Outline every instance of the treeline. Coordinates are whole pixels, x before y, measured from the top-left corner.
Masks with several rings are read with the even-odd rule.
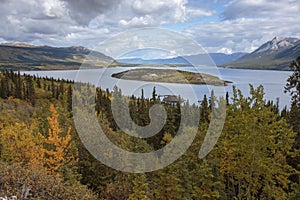
[[[16,72],[9,70],[5,70],[0,73],[0,98],[5,99],[11,97],[27,101],[31,103],[34,106],[36,102],[36,99],[40,98],[40,92],[45,93],[45,92],[50,93],[52,98],[58,99],[68,93],[67,98],[70,103],[72,99],[72,93],[71,93],[73,81],[66,80],[62,79],[54,80],[54,78],[50,78],[46,77],[42,78],[35,76],[25,75],[27,74],[21,76],[20,72]]]
[[[287,85],[287,91],[293,91],[293,103],[291,109],[279,110],[277,103],[265,102],[263,87],[254,88],[250,86],[250,96],[244,96],[236,87],[231,98],[227,95],[225,99],[217,99],[212,92],[211,97],[204,96],[200,105],[191,105],[187,102],[168,103],[160,101],[154,87],[151,98],[145,98],[143,90],[140,97],[124,97],[121,90],[115,86],[113,91],[103,90],[87,84],[81,84],[73,91],[74,82],[23,75],[7,71],[0,73],[1,92],[0,107],[0,159],[2,167],[0,169],[0,196],[17,196],[21,199],[153,199],[299,199],[300,194],[299,175],[299,157],[300,87],[299,68],[295,67],[295,73]],[[195,140],[185,154],[171,165],[158,171],[141,174],[133,174],[116,171],[96,160],[86,149],[78,137],[72,117],[72,100],[91,106],[91,110],[97,118],[108,138],[115,144],[124,149],[134,152],[148,152],[162,148],[176,136],[181,122],[185,124],[185,132],[191,131],[192,127],[199,127]],[[129,136],[120,129],[113,113],[118,113],[124,129],[130,129],[134,126],[132,122],[140,126],[150,125],[151,121],[149,117],[150,108],[156,104],[163,106],[167,114],[165,126],[155,136],[145,139]],[[223,101],[226,105],[226,119],[222,133],[213,151],[203,159],[199,158],[198,153],[208,129],[214,110],[217,110]],[[125,117],[124,105],[128,105],[130,118]],[[290,66],[299,66],[299,62],[295,62]],[[159,117],[162,113],[155,113]],[[297,77],[297,81],[291,82]]]

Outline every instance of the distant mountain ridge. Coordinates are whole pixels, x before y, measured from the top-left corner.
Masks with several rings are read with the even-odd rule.
[[[289,70],[289,66],[292,60],[295,60],[300,54],[300,41],[298,38],[286,37],[288,38],[275,36],[272,40],[268,41],[251,53],[235,53],[231,54],[217,53],[202,54],[186,56],[180,56],[172,58],[145,60],[140,58],[118,59],[117,62],[112,58],[103,54],[81,46],[63,47],[39,46],[18,42],[0,44],[0,69],[27,70],[56,70],[61,69],[65,70],[70,69],[77,69],[84,63],[90,68],[97,68],[106,67],[110,64],[121,66],[125,66],[143,64],[160,64],[189,65],[192,63],[198,63],[210,66],[210,64],[215,64],[218,66],[229,68],[279,70]]]
[[[224,64],[223,67],[234,68],[257,69],[261,69],[284,70],[289,70],[289,64],[300,55],[300,40],[297,38],[289,38],[280,37],[276,36],[271,40],[267,42],[262,45],[257,49],[251,53],[244,56],[232,62]]]
[[[138,58],[118,59],[117,60],[118,62],[132,64],[172,64],[187,65],[191,65],[190,61],[191,62],[203,59],[203,63],[211,63],[212,60],[216,65],[220,65],[226,63],[234,61],[247,54],[248,53],[244,53],[240,52],[238,53],[229,54],[219,53],[209,53],[209,57],[207,54],[203,54],[184,56],[180,56],[172,58],[160,59],[153,59],[149,60]],[[208,62],[207,59],[212,59]]]
[[[91,68],[97,68],[105,66],[111,63],[115,60],[103,54],[80,46],[64,47],[37,46],[29,44],[16,42],[18,43],[5,43],[0,45],[0,69],[25,70],[44,70],[73,69],[78,69],[84,61],[86,63],[91,62]]]

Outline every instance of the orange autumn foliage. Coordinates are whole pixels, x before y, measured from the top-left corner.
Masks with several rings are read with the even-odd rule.
[[[47,136],[42,135],[44,134],[38,133],[38,134],[42,141],[44,145],[41,149],[42,157],[42,161],[45,168],[51,173],[57,173],[61,167],[75,160],[76,160],[76,156],[71,150],[71,142],[72,138],[70,133],[71,129],[69,126],[67,133],[64,134],[61,128],[60,128],[58,119],[59,115],[57,111],[53,105],[51,104],[50,109],[52,116],[47,118],[50,128],[49,128]]]

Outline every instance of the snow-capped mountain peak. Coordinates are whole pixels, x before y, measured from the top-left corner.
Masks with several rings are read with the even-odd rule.
[[[35,47],[37,46],[28,43],[20,42],[10,42],[8,43],[1,43],[0,45],[7,46],[22,47]]]
[[[295,45],[295,43],[299,41],[299,39],[295,38],[287,38],[276,36],[270,41],[264,44],[255,51],[252,53],[260,53],[268,51],[275,51],[289,48]]]

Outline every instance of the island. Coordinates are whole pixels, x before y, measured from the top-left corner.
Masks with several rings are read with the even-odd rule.
[[[212,86],[226,86],[230,83],[232,83],[233,82],[223,80],[218,77],[211,75],[202,73],[198,73],[185,71],[173,69],[166,69],[144,68],[136,68],[138,69],[133,69],[124,71],[117,73],[112,74],[112,77],[120,79],[130,80],[134,80],[152,82],[178,83],[189,84],[214,85]]]

